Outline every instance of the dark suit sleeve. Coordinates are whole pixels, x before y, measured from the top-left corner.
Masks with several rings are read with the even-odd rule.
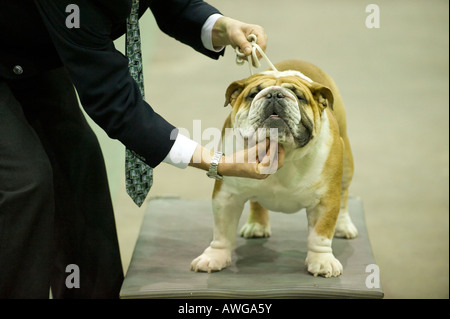
[[[60,57],[68,71],[79,95],[81,103],[88,114],[111,138],[118,139],[128,148],[141,156],[144,161],[152,167],[156,166],[163,160],[170,150],[174,142],[170,137],[172,132],[175,128],[159,115],[142,99],[137,85],[128,72],[128,59],[115,49],[113,42],[110,37],[112,22],[109,17],[89,0],[34,0]],[[70,12],[66,14],[66,7],[70,4],[78,5],[80,12],[80,28],[68,28],[65,21]]]
[[[210,51],[205,48],[201,41],[201,30],[206,19],[213,14],[220,13],[216,8],[201,0],[145,0],[151,10],[159,27],[163,32],[185,44],[190,46],[199,52],[215,59],[224,54],[224,49],[219,53]]]

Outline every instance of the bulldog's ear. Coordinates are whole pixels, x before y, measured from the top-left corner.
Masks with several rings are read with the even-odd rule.
[[[316,83],[313,87],[312,91],[314,98],[319,105],[323,108],[325,108],[328,106],[333,110],[334,99],[332,91],[327,87]]]
[[[236,81],[232,83],[231,83],[227,89],[226,91],[225,98],[225,102],[224,107],[226,107],[230,104],[233,107],[234,103],[239,95],[241,93],[245,86],[244,82],[240,81]]]

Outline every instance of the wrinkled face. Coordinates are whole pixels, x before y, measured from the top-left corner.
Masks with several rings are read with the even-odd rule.
[[[283,72],[268,72],[260,73],[242,81],[238,81],[231,84],[227,91],[227,100],[233,107],[231,118],[233,127],[239,130],[242,136],[249,138],[261,129],[268,137],[271,129],[276,128],[278,132],[277,138],[279,143],[297,148],[305,146],[314,136],[321,127],[318,127],[323,109],[328,105],[328,100],[332,101],[331,91],[327,88],[296,75],[295,72],[287,71]],[[274,140],[274,135],[269,137]]]

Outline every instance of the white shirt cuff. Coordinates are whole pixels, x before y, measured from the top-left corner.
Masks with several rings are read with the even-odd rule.
[[[191,160],[195,150],[198,145],[198,143],[188,138],[181,134],[178,134],[174,143],[170,151],[166,157],[163,161],[164,162],[183,169],[187,167]]]
[[[201,39],[203,44],[205,48],[211,51],[218,52],[222,51],[224,47],[220,47],[219,49],[215,49],[213,46],[212,41],[212,30],[214,26],[218,19],[222,17],[222,15],[220,14],[212,14],[206,21],[203,26],[201,32]]]

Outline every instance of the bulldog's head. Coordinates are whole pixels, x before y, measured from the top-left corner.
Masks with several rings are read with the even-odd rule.
[[[305,146],[317,133],[320,128],[320,121],[323,110],[328,106],[333,107],[333,96],[330,89],[312,81],[301,73],[296,71],[285,71],[281,72],[267,71],[250,76],[246,79],[234,82],[227,88],[225,106],[230,104],[233,109],[230,118],[232,127],[240,131],[241,135],[248,138],[262,127],[269,134],[270,128],[278,128],[278,142],[287,146],[298,148]]]

